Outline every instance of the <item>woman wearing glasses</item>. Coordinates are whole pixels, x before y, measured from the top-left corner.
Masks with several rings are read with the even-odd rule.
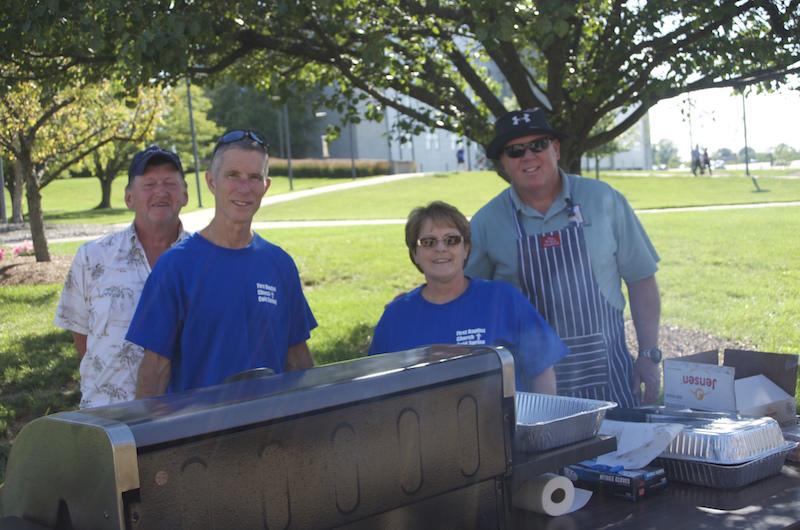
[[[493,345],[507,347],[515,358],[517,390],[547,393],[556,393],[555,376],[552,365],[567,354],[566,347],[546,322],[516,288],[506,282],[472,279],[464,276],[464,268],[470,249],[470,222],[454,207],[438,200],[410,212],[405,229],[405,237],[411,261],[425,276],[424,284],[396,299],[387,306],[376,328],[369,354],[401,351],[429,344]]]

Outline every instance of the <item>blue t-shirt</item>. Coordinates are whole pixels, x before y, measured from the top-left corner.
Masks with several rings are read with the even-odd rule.
[[[317,324],[303,294],[298,272],[292,258],[279,247],[256,235],[247,247],[240,249],[228,249],[213,244],[199,234],[195,234],[162,255],[147,280],[139,303],[127,334],[126,339],[171,360],[171,376],[168,392],[174,392],[221,383],[227,376],[256,367],[270,367],[277,373],[283,372],[288,348],[309,339],[311,331]]]
[[[476,279],[471,279],[465,292],[453,301],[443,304],[435,304],[423,299],[421,286],[390,303],[386,308],[376,327],[369,355],[401,351],[431,344],[488,345],[505,347],[514,355],[517,390],[530,390],[530,380],[564,357],[568,348],[525,297],[513,286],[505,282]]]

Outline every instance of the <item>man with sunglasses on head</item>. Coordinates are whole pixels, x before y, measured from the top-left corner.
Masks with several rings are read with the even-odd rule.
[[[178,215],[189,199],[180,158],[177,154],[154,145],[135,154],[131,163],[124,199],[128,208],[134,211],[134,220],[127,228],[80,246],[66,279],[55,317],[55,325],[71,331],[80,362],[81,408],[101,406],[134,399],[138,369],[144,352],[142,348],[124,339],[146,280],[160,256],[173,245],[189,235],[183,231]]]
[[[631,207],[622,195],[603,182],[565,173],[558,166],[562,133],[552,128],[541,108],[508,112],[496,121],[494,138],[487,147],[487,155],[512,184],[479,210],[472,220],[472,250],[465,272],[470,277],[506,280],[518,286],[569,347],[569,354],[555,365],[558,393],[564,395],[614,401],[624,408],[655,402],[660,392],[658,329],[660,314],[660,298],[655,276],[659,257]],[[622,280],[626,283],[639,347],[638,357],[634,360],[626,347],[623,314],[625,302],[621,287]],[[641,382],[645,387],[642,397]]]
[[[251,229],[252,220],[271,182],[267,175],[268,152],[262,136],[253,131],[234,130],[224,134],[216,145],[206,177],[207,185],[215,197],[215,215],[208,226],[164,254],[148,280],[126,338],[146,350],[139,370],[136,397],[140,398],[218,384],[230,376],[252,369],[265,367],[277,372],[310,368],[313,364],[306,341],[317,324],[304,296],[297,268],[291,257],[279,247],[263,239]]]

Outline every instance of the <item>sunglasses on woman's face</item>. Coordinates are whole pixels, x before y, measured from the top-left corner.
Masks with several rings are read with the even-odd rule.
[[[417,241],[417,246],[427,248],[432,248],[436,246],[440,240],[448,247],[458,246],[463,241],[463,237],[460,235],[447,235],[440,239],[432,236],[419,238]]]
[[[503,149],[506,155],[510,158],[519,158],[523,156],[528,149],[534,154],[541,152],[547,149],[553,139],[548,137],[534,140],[530,142],[509,145],[504,147]]]

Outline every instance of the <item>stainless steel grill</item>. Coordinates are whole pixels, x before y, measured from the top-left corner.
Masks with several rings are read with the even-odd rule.
[[[509,523],[508,479],[511,467],[514,414],[513,359],[505,350],[479,346],[465,347],[441,346],[389,354],[263,378],[249,379],[181,394],[80,411],[55,414],[31,422],[20,432],[10,455],[2,497],[2,528],[163,528],[167,529],[240,528],[505,528]]]

